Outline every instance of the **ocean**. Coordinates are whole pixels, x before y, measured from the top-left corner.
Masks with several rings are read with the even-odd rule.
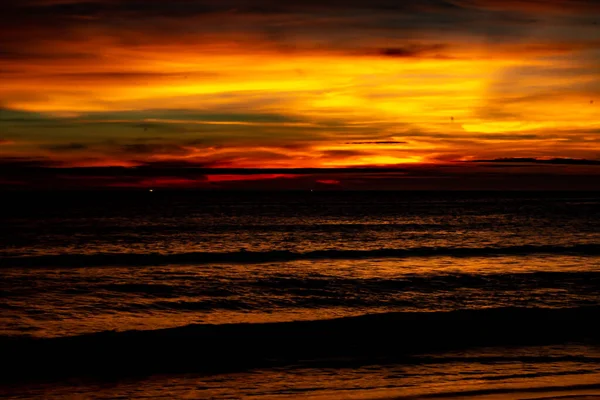
[[[119,190],[91,192],[4,192],[0,218],[1,350],[4,368],[0,392],[6,399],[155,398],[223,399],[349,399],[449,397],[533,398],[555,393],[600,393],[600,235],[600,193],[562,192],[224,192]]]

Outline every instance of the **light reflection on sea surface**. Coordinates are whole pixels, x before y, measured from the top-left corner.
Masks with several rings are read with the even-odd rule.
[[[507,256],[455,258],[449,257],[394,259],[297,261],[259,264],[135,267],[59,268],[2,269],[3,277],[0,287],[6,294],[2,333],[41,336],[61,336],[108,330],[152,329],[173,327],[196,323],[273,322],[320,319],[393,311],[446,311],[455,309],[520,306],[527,307],[568,307],[600,303],[598,288],[600,257],[534,255],[526,258]]]

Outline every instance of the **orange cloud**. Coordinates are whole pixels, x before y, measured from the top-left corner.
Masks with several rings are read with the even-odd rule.
[[[447,164],[457,160],[515,157],[565,157],[595,159],[600,152],[598,108],[600,101],[600,44],[594,19],[597,2],[463,0],[408,2],[321,1],[292,4],[264,0],[251,6],[242,0],[219,2],[201,0],[150,2],[99,0],[26,0],[5,6],[0,17],[0,129],[2,136],[0,158],[47,159],[64,166],[138,166],[153,162],[185,162],[216,167],[265,168],[314,168]],[[166,181],[165,185],[186,186],[186,182]]]

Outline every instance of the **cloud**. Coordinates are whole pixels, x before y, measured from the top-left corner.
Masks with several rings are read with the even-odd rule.
[[[113,83],[145,83],[161,81],[177,81],[184,82],[191,79],[195,81],[199,79],[215,79],[219,77],[219,74],[215,72],[206,72],[190,70],[191,71],[171,72],[145,71],[86,71],[67,73],[60,73],[42,74],[38,75],[39,78],[48,79],[55,79],[76,82],[90,82]]]
[[[598,75],[600,42],[592,22],[598,1],[438,0],[409,1],[385,0],[311,0],[287,3],[273,0],[186,0],[162,1],[116,0],[24,0],[0,4],[0,130],[3,140],[17,143],[13,146],[1,146],[0,156],[34,158],[45,154],[61,166],[140,165],[155,161],[224,167],[299,167],[391,165],[413,162],[444,164],[457,159],[491,160],[507,155],[518,157],[592,159],[599,152],[597,107],[589,102],[600,92]]]
[[[536,0],[453,0],[456,4],[462,7],[477,8],[495,11],[503,11],[536,12],[557,12],[561,13],[570,12],[600,12],[600,3],[596,0],[542,0],[544,1]]]
[[[176,144],[154,143],[135,143],[133,144],[126,144],[120,145],[120,150],[126,154],[137,155],[152,155],[167,154],[176,156],[190,154],[190,149],[186,149],[186,148]]]
[[[583,159],[563,158],[555,158],[545,159],[522,157],[515,158],[501,158],[485,160],[473,160],[468,162],[477,163],[497,163],[506,164],[525,163],[542,164],[565,165],[600,165],[600,160]]]
[[[340,185],[341,182],[339,180],[331,179],[320,179],[315,182],[326,185]]]
[[[449,38],[458,33],[503,38],[516,35],[526,37],[532,28],[516,28],[514,24],[531,25],[531,18],[522,18],[523,4],[535,4],[540,2],[513,2],[512,6],[498,9],[500,2],[488,1],[429,0],[401,2],[384,0],[366,2],[362,0],[346,1],[305,1],[294,5],[272,0],[255,1],[231,0],[218,2],[205,0],[184,0],[143,2],[136,0],[91,0],[83,2],[19,2],[4,8],[4,30],[11,40],[5,43],[20,41],[29,45],[0,47],[0,52],[9,57],[27,59],[55,57],[69,59],[90,57],[101,63],[107,62],[107,57],[99,57],[94,47],[83,45],[87,43],[109,50],[129,48],[135,52],[139,52],[139,46],[150,46],[154,52],[161,44],[180,51],[182,46],[189,51],[204,49],[221,49],[228,52],[239,51],[241,46],[251,51],[302,52],[315,53],[331,51],[352,54],[367,44],[379,44],[381,56],[406,58],[425,56],[429,57],[446,48],[448,44],[430,43],[412,43],[415,37],[423,37],[431,40],[450,31]],[[50,34],[41,42],[39,36],[46,32],[60,33],[65,40],[53,40]],[[589,1],[590,6],[581,5],[573,9],[584,12],[594,8]],[[567,3],[563,8],[570,9]]]
[[[445,44],[439,44],[423,45],[416,44],[403,47],[398,47],[384,48],[379,51],[380,54],[387,57],[408,58],[416,57],[431,56],[437,56],[439,51],[445,49],[449,46]]]
[[[363,145],[367,144],[380,145],[387,145],[402,144],[406,144],[409,142],[401,141],[357,141],[353,142],[346,142],[346,144],[355,145]]]
[[[0,157],[0,171],[2,171],[8,175],[19,171],[24,172],[50,168],[58,166],[62,163],[45,158],[37,157],[32,158],[30,157]]]
[[[220,13],[237,14],[251,14],[264,15],[343,10],[353,9],[362,10],[403,11],[445,10],[457,8],[451,1],[434,0],[409,1],[400,3],[392,0],[378,0],[367,2],[360,0],[341,1],[337,0],[327,0],[323,1],[307,0],[300,3],[284,3],[274,0],[257,0],[250,2],[243,0],[225,0],[217,2],[210,0],[182,0],[142,2],[138,0],[101,0],[75,1],[58,0],[38,1],[24,0],[12,6],[13,10],[20,10],[35,11],[43,15],[84,16],[115,15],[115,14],[156,15],[174,17]]]
[[[331,150],[323,150],[320,152],[322,158],[328,159],[332,158],[337,159],[343,159],[349,157],[358,157],[367,155],[372,154],[371,152],[362,150],[352,149],[333,149]]]
[[[69,143],[65,144],[54,144],[42,145],[41,148],[57,152],[75,152],[88,149],[89,147],[88,145],[81,143]]]
[[[243,0],[225,0],[217,2],[210,0],[182,0],[142,2],[138,0],[21,0],[14,8],[29,10],[36,10],[40,13],[44,13],[73,16],[89,16],[122,14],[166,15],[172,17],[221,13],[235,13],[266,15],[291,13],[346,10],[377,10],[391,12],[440,12],[461,11],[471,9],[481,9],[495,11],[513,10],[518,11],[572,11],[576,12],[600,10],[600,6],[596,0],[549,0],[545,1],[533,0],[418,0],[400,2],[393,0],[375,0],[371,1],[357,0],[340,1],[336,0],[307,0],[300,3],[284,3],[274,0],[257,0],[250,2]]]
[[[514,169],[498,171],[494,166],[455,164],[443,166],[416,166],[400,168],[380,168],[376,167],[348,168],[218,168],[183,162],[176,163],[150,162],[138,167],[97,167],[77,168],[52,166],[43,160],[15,160],[0,164],[0,173],[3,177],[3,188],[67,189],[146,188],[158,187],[167,188],[232,189],[307,190],[323,185],[331,188],[365,190],[505,190],[509,189],[570,190],[585,190],[600,189],[599,183],[600,171],[592,174],[572,169],[582,167],[568,165],[567,169],[553,170],[547,165],[539,165],[523,169],[516,165]]]

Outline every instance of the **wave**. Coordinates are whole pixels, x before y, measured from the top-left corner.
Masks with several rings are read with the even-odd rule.
[[[322,276],[282,277],[273,276],[256,278],[238,279],[235,284],[224,288],[222,281],[210,281],[203,277],[188,279],[199,284],[184,285],[115,283],[87,286],[83,294],[100,290],[108,292],[125,293],[145,298],[140,304],[130,299],[125,303],[119,303],[114,309],[134,312],[149,309],[182,311],[251,310],[311,309],[330,308],[399,307],[413,309],[435,309],[445,305],[449,309],[459,307],[462,301],[474,303],[481,301],[498,306],[510,305],[528,298],[531,306],[568,301],[570,306],[595,304],[599,302],[600,272],[576,272],[487,273],[483,275],[469,274],[441,274],[407,275],[391,278],[357,278]],[[72,287],[66,287],[64,292],[72,294]]]
[[[470,398],[477,399],[482,396],[493,395],[508,395],[507,398],[529,398],[528,394],[539,393],[534,398],[537,400],[557,400],[561,399],[568,400],[572,400],[579,399],[583,400],[596,398],[596,394],[589,396],[580,392],[591,390],[600,389],[600,384],[592,383],[588,384],[556,385],[545,386],[523,387],[509,387],[469,390],[465,391],[454,391],[440,392],[419,396],[418,399],[437,399],[460,398],[465,399]],[[394,396],[393,400],[416,400],[415,396],[411,395],[409,396]],[[547,394],[551,396],[540,397],[539,394]]]
[[[600,340],[600,328],[595,321],[600,310],[600,306],[558,309],[534,308],[500,308],[443,312],[396,312],[326,320],[273,323],[206,325],[191,325],[175,328],[145,331],[105,332],[68,337],[52,338],[16,337],[6,336],[0,337],[0,343],[4,364],[10,367],[0,379],[17,380],[39,377],[52,378],[68,376],[123,376],[138,374],[198,372],[217,373],[333,360],[347,366],[362,362],[415,362],[414,356],[477,347],[536,346],[578,342],[598,344]]]
[[[42,255],[38,256],[7,256],[0,258],[0,267],[80,267],[103,266],[138,266],[184,264],[233,263],[258,263],[282,261],[336,259],[352,260],[357,259],[423,257],[439,256],[466,257],[513,255],[551,254],[570,255],[600,255],[600,244],[579,244],[570,246],[562,246],[546,245],[538,246],[530,245],[499,247],[476,247],[468,248],[446,247],[427,247],[395,249],[347,250],[319,250],[299,253],[283,250],[278,250],[262,252],[244,251],[230,252],[194,252],[169,254],[151,253],[110,253]]]

